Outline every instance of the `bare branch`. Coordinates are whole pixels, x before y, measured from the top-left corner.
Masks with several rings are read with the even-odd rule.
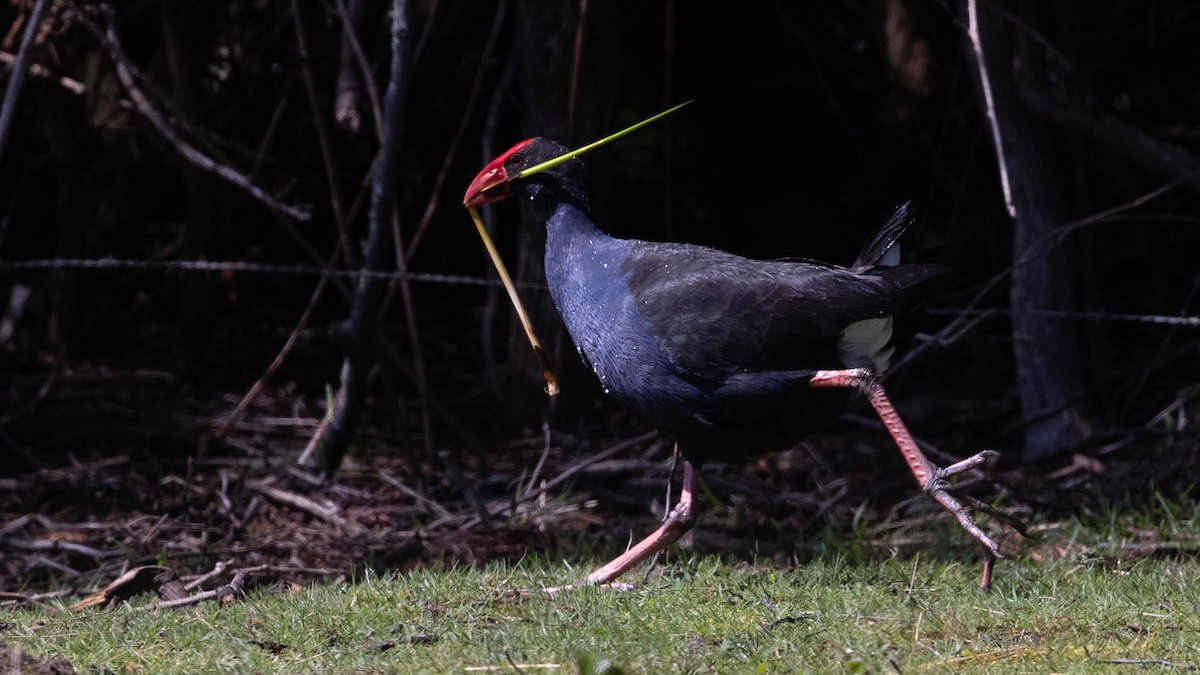
[[[0,158],[3,157],[9,130],[16,108],[16,104],[23,86],[27,72],[34,36],[37,32],[49,3],[45,0],[37,0],[28,18],[26,28],[16,57],[0,111]]]
[[[135,108],[176,151],[182,158],[200,169],[211,173],[241,189],[270,209],[298,221],[307,221],[312,217],[308,208],[283,204],[251,182],[247,176],[214,160],[183,139],[175,130],[158,112],[136,83],[140,73],[124,53],[116,37],[114,17],[106,7],[107,27],[102,29],[78,5],[70,4],[67,9],[99,39],[113,61],[117,75]]]
[[[1017,214],[1012,192],[1001,131],[995,108],[993,93],[979,31],[977,0],[967,0],[968,22],[967,33],[976,57],[982,92],[998,164],[1002,189],[1009,216],[1015,218]]]

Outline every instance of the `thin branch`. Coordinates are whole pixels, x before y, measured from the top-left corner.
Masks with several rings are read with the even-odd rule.
[[[225,602],[233,596],[243,594],[246,580],[250,575],[266,572],[278,574],[296,574],[312,576],[329,576],[346,573],[339,569],[291,567],[268,564],[236,569],[230,582],[215,589],[200,592],[189,596],[159,601],[137,608],[142,611],[177,608],[201,603],[210,600]]]
[[[1185,148],[1175,144],[1163,141],[1111,114],[1084,109],[1027,89],[1021,91],[1021,99],[1034,113],[1063,127],[1074,131],[1113,150],[1145,170],[1154,172],[1166,178],[1176,179],[1194,194],[1200,193],[1200,160]]]
[[[345,518],[338,514],[336,509],[324,506],[302,495],[280,489],[260,481],[252,481],[247,483],[247,488],[259,493],[275,502],[289,506],[309,514],[318,519],[336,526],[353,535],[361,534],[365,531],[364,527],[355,521]]]
[[[400,276],[393,279],[390,285],[392,289],[398,286],[400,291],[412,356],[415,381],[420,407],[420,413],[425,449],[428,454],[433,454],[433,430],[430,412],[430,394],[424,361],[421,337],[410,283],[405,275],[408,265],[400,230],[399,213],[394,209],[392,218],[394,255]],[[385,302],[381,311],[381,316],[390,302]]]
[[[588,456],[570,465],[552,479],[542,484],[535,490],[525,492],[516,498],[513,502],[490,514],[492,516],[499,516],[509,511],[522,503],[538,498],[567,481],[571,477],[587,468],[635,445],[654,439],[658,434],[655,430],[616,444],[603,451]]]
[[[46,0],[36,0],[28,19],[19,49],[13,66],[0,111],[0,158],[3,158],[11,124],[29,67],[34,37],[37,33],[46,10],[50,3]]]
[[[37,63],[28,65],[28,75],[53,81],[64,89],[75,95],[84,95],[87,91],[87,86],[80,81],[59,75],[55,75],[52,71]],[[0,52],[0,63],[11,66],[15,69],[17,61],[16,55],[6,52]]]
[[[244,191],[271,210],[299,221],[308,221],[312,216],[307,207],[283,204],[254,184],[243,173],[219,163],[184,140],[158,112],[136,83],[140,74],[124,53],[117,38],[115,28],[115,18],[109,8],[102,6],[106,15],[106,28],[100,28],[78,5],[70,4],[68,10],[99,39],[113,61],[117,76],[137,111],[176,151],[183,159],[200,169],[211,173]]]
[[[349,46],[362,74],[361,78],[367,93],[377,138],[383,139],[384,131],[384,115],[378,91],[372,73],[361,44],[354,30],[354,24],[342,0],[332,0],[342,24],[344,42]]]
[[[48,551],[53,552],[64,551],[92,558],[98,560],[123,555],[118,551],[104,551],[88,546],[74,542],[55,539],[37,539],[33,540],[3,536],[0,540],[0,546],[13,550],[36,551]]]
[[[1012,192],[1000,126],[997,118],[991,84],[986,63],[985,55],[979,34],[977,0],[967,0],[968,25],[967,34],[976,56],[980,82],[998,164],[1002,189],[1009,217],[1015,218],[1017,214]]]
[[[500,0],[488,39],[484,47],[480,61],[480,67],[476,69],[475,76],[457,128],[449,143],[425,209],[407,248],[405,261],[410,263],[441,202],[440,196],[458,150],[474,117],[474,111],[480,98],[487,71],[486,64],[490,61],[501,32],[507,6],[507,0]]]
[[[242,413],[246,408],[260,393],[268,380],[278,371],[296,344],[303,329],[308,323],[331,277],[333,262],[339,252],[335,249],[334,253],[311,295],[307,305],[281,349],[266,370],[255,382],[228,416],[223,424],[214,434],[218,437],[223,437],[228,431],[230,426]]]
[[[362,84],[361,72],[358,67],[358,62],[354,60],[349,41],[344,35],[339,44],[337,73],[335,78],[333,111],[334,123],[339,129],[356,135],[361,126],[360,104]],[[349,12],[355,31],[361,20],[363,0],[351,0]]]
[[[317,102],[317,89],[311,67],[311,57],[303,24],[299,0],[291,0],[291,4],[297,45],[297,52],[300,58],[301,74],[308,102],[315,134],[330,195],[330,203],[342,248],[349,268],[358,267],[359,263],[349,232],[349,220],[347,216],[339,179],[339,173],[324,120]]]
[[[13,592],[0,592],[0,606],[10,606],[14,604],[23,605],[33,605],[35,604],[44,609],[53,609],[56,607],[44,601],[65,597],[73,593],[73,589],[69,588],[63,588],[57,590],[34,594],[25,594]]]

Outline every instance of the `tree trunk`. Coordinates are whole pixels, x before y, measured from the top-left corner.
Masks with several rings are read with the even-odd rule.
[[[350,316],[344,323],[342,332],[347,351],[343,364],[341,382],[326,424],[319,429],[300,459],[301,464],[309,464],[309,450],[315,450],[321,470],[332,476],[339,467],[354,436],[358,433],[371,371],[377,362],[378,322],[388,285],[386,277],[363,276],[358,281]],[[397,192],[396,186],[407,123],[407,110],[410,87],[409,60],[411,35],[408,5],[404,0],[393,0],[391,40],[392,50],[387,93],[384,105],[384,125],[380,148],[380,161],[372,177],[371,202],[364,268],[367,272],[389,272],[395,263],[392,235],[392,221],[396,214]]]
[[[992,121],[1001,173],[1008,183],[1009,210],[1014,225],[1013,260],[1010,293],[1013,347],[1024,427],[1024,461],[1053,457],[1073,449],[1088,432],[1080,397],[1086,381],[1079,324],[1070,319],[1050,318],[1039,312],[1078,309],[1078,276],[1072,239],[1056,242],[1055,229],[1068,221],[1069,201],[1062,150],[1045,127],[1022,107],[1019,94],[1018,66],[1023,77],[1043,77],[1046,70],[1041,47],[1020,36],[1021,28],[986,4],[975,8],[978,24],[977,50],[982,51],[978,82],[982,93],[990,79]],[[1018,3],[1005,10],[1021,17],[1020,25],[1039,27],[1044,24],[1036,14],[1043,9]],[[987,95],[980,97],[988,105]]]

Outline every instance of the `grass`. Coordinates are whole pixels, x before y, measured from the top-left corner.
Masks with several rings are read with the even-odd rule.
[[[212,604],[171,611],[142,611],[137,605],[76,613],[28,609],[12,611],[0,626],[0,641],[25,653],[66,658],[81,672],[114,673],[356,673],[460,673],[467,672],[582,673],[1001,672],[1126,672],[1135,666],[1194,668],[1200,665],[1200,565],[1193,557],[1123,559],[1086,553],[1039,562],[1028,556],[1000,562],[993,593],[978,593],[978,564],[950,559],[871,559],[832,551],[789,571],[761,565],[731,564],[712,557],[676,558],[658,567],[633,592],[583,588],[553,596],[518,596],[510,591],[578,579],[582,570],[558,562],[527,560],[521,564],[420,571],[335,584],[257,589],[242,601],[220,608]],[[1167,528],[1194,534],[1195,522],[1174,510]],[[1120,532],[1119,518],[1091,531]]]

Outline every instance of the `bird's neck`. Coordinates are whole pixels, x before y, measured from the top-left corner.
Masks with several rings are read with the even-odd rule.
[[[547,236],[546,247],[546,266],[547,280],[553,292],[556,286],[561,289],[569,283],[568,278],[601,274],[610,268],[604,264],[611,261],[614,238],[599,229],[586,212],[577,205],[569,202],[559,202],[546,219]],[[615,273],[615,265],[611,267]]]
[[[546,220],[547,236],[545,255],[545,269],[547,284],[557,307],[573,337],[585,341],[589,331],[603,332],[603,323],[612,319],[605,314],[616,310],[623,285],[620,276],[620,266],[626,241],[615,238],[600,230],[585,212],[567,201],[559,204]]]

